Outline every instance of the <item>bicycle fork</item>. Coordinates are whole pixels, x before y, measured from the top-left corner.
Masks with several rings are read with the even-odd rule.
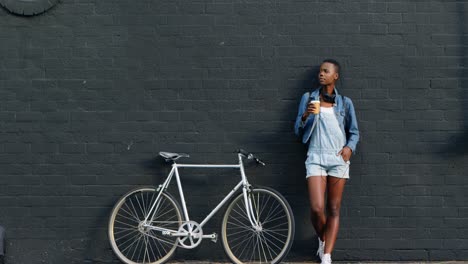
[[[261,231],[263,229],[262,228],[259,217],[259,212],[257,212],[253,205],[252,201],[253,197],[250,196],[251,191],[251,187],[249,184],[248,186],[243,188],[244,198],[244,203],[246,207],[246,210],[247,216],[253,228],[257,231]]]
[[[244,185],[243,186],[243,190],[244,202],[246,209],[247,216],[253,228],[257,231],[261,231],[261,225],[259,221],[259,215],[255,213],[253,204],[252,203],[252,199],[250,195],[252,190],[251,189],[251,185],[249,184],[245,175],[245,171],[244,169],[242,157],[239,155],[239,161],[242,180]]]

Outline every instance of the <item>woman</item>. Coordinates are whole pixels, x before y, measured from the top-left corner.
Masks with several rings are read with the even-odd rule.
[[[351,100],[347,97],[341,96],[335,86],[340,76],[340,66],[338,62],[328,58],[321,63],[318,77],[321,86],[314,91],[305,93],[302,97],[295,125],[295,133],[302,136],[302,142],[309,145],[305,163],[307,174],[306,173],[311,211],[311,221],[318,236],[319,244],[318,254],[323,264],[331,264],[331,255],[337,236],[339,228],[339,215],[343,191],[346,179],[349,179],[349,160],[359,140],[359,132],[354,107]],[[324,210],[325,191],[327,191],[327,216]]]

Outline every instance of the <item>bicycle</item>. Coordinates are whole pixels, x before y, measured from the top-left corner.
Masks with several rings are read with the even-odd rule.
[[[132,190],[119,199],[112,210],[108,228],[109,240],[114,253],[125,263],[129,264],[146,263],[157,264],[167,262],[174,254],[177,247],[189,249],[197,247],[206,237],[216,243],[218,237],[216,233],[204,234],[202,228],[224,205],[228,204],[221,225],[221,238],[223,247],[230,260],[234,263],[279,263],[288,253],[293,242],[295,227],[294,217],[290,205],[282,195],[273,189],[264,187],[256,188],[249,184],[244,170],[243,159],[253,160],[258,164],[266,164],[253,154],[239,149],[237,153],[239,164],[179,164],[175,161],[190,155],[166,152],[158,153],[168,162],[172,162],[172,168],[164,182],[157,187],[145,187]],[[186,205],[178,168],[232,168],[240,170],[241,180],[204,219],[200,224],[190,219],[188,209]],[[177,183],[182,209],[175,198],[166,191],[174,175]],[[242,192],[237,192],[242,187]]]

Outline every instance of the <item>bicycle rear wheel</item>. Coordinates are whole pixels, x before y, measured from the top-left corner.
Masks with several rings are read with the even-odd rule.
[[[163,263],[170,259],[174,253],[177,247],[178,241],[177,237],[168,236],[168,232],[156,231],[150,227],[158,227],[167,230],[177,231],[182,221],[182,217],[180,208],[174,198],[167,193],[162,193],[156,207],[156,213],[153,219],[148,219],[147,226],[144,225],[144,220],[156,199],[158,194],[154,188],[149,187],[132,190],[121,198],[113,208],[109,222],[108,231],[110,243],[113,250],[120,260],[128,264],[141,264],[139,263],[158,264]]]
[[[294,218],[290,206],[285,198],[275,190],[261,187],[253,189],[247,194],[252,204],[255,219],[260,223],[260,228],[254,228],[248,218],[244,201],[244,197],[242,193],[235,197],[226,210],[222,223],[222,240],[225,251],[233,263],[279,263],[288,253],[293,242],[295,227]]]

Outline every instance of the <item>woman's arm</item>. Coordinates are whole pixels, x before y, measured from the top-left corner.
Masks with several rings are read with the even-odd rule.
[[[308,103],[309,97],[310,96],[308,92],[302,96],[301,101],[299,105],[297,117],[296,118],[294,130],[296,135],[299,136],[300,136],[304,127],[304,125],[307,121],[308,120],[303,121],[302,118],[306,110],[306,107]]]
[[[350,98],[345,97],[346,116],[345,127],[346,132],[347,140],[346,146],[350,148],[351,149],[354,154],[355,150],[360,137],[359,132],[357,120],[355,111],[354,106]]]

